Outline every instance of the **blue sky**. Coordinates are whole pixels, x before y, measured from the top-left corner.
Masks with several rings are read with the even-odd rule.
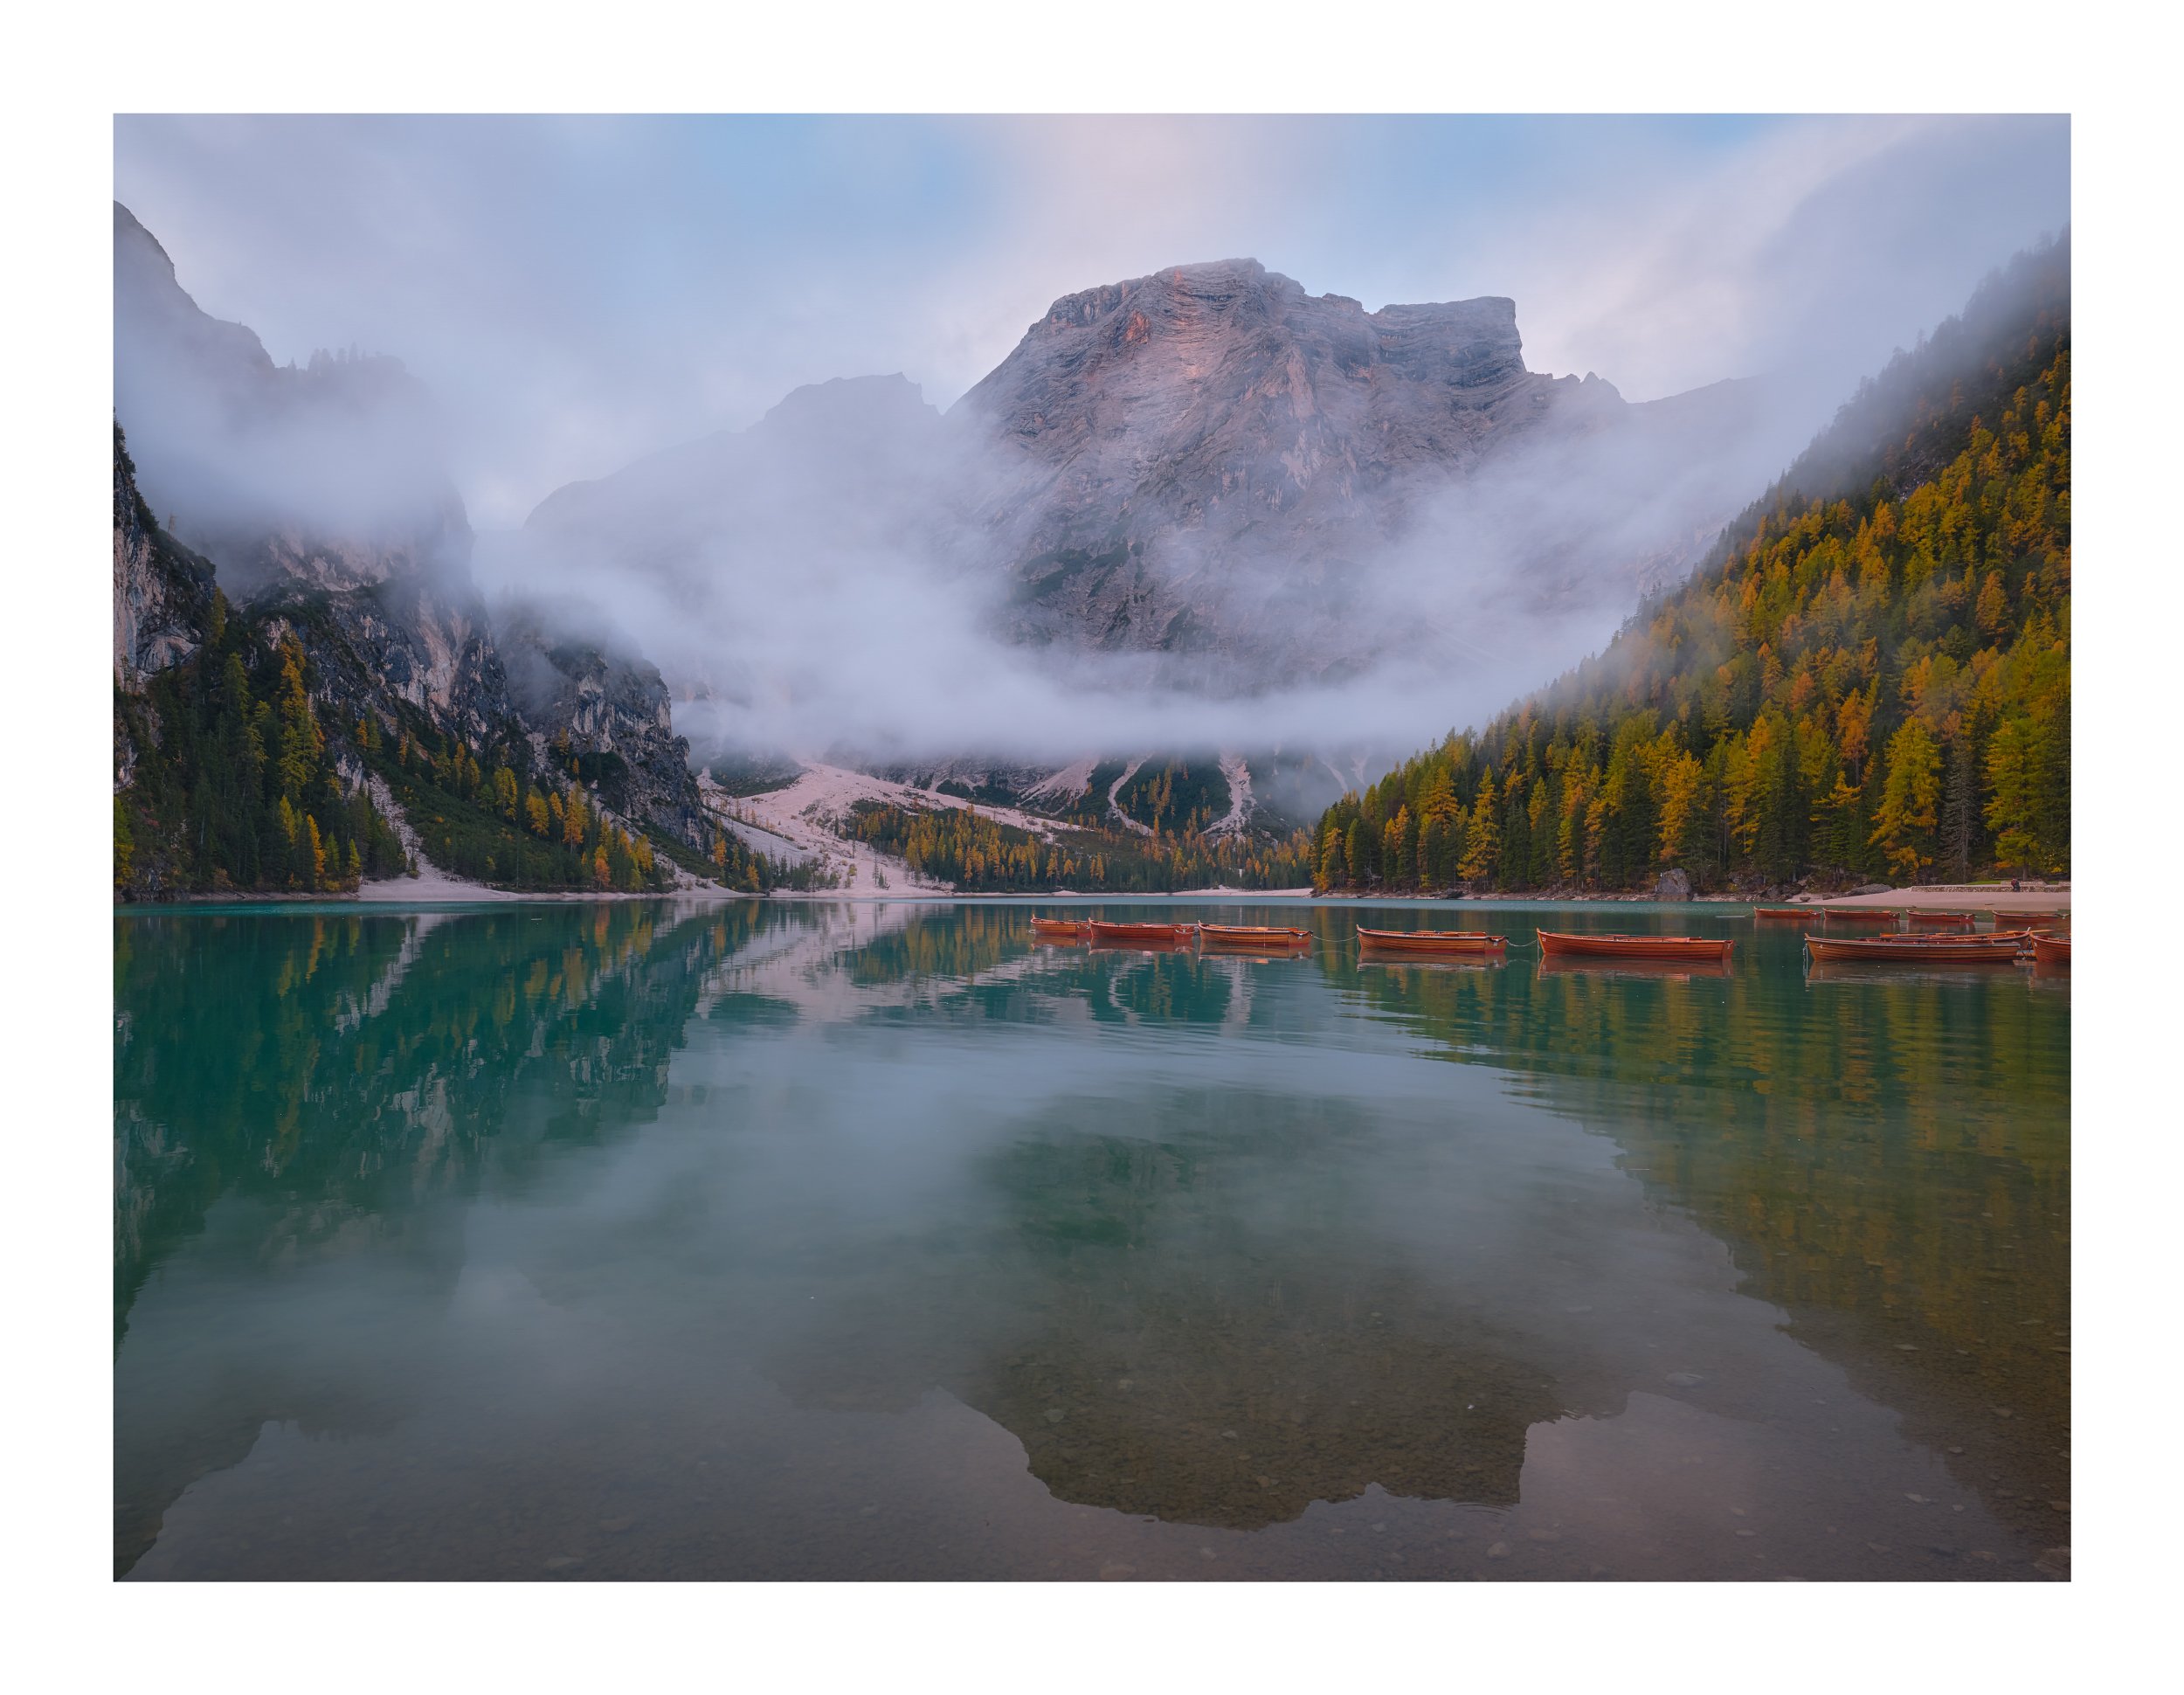
[[[902,370],[944,406],[994,364],[1056,296],[1179,262],[1248,254],[1306,286],[1366,303],[1510,294],[1535,370],[1600,372],[1635,399],[1771,370],[1832,398],[1956,307],[1986,271],[2069,218],[2070,131],[2066,119],[1707,117],[1637,118],[118,118],[114,191],[163,243],[202,307],[253,327],[279,360],[348,343],[400,356],[442,397],[474,522],[510,525],[553,488],[709,430],[745,426],[798,383]]]

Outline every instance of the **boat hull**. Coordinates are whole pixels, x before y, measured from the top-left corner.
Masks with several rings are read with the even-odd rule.
[[[2025,938],[2008,934],[1958,937],[1828,937],[1809,933],[1805,938],[1807,947],[1814,961],[1863,960],[1896,961],[1913,965],[2009,963],[2016,958]]]
[[[1090,939],[1096,944],[1164,946],[1186,945],[1194,935],[1196,926],[1185,924],[1120,924],[1092,919],[1088,926]]]
[[[1500,953],[1507,948],[1507,937],[1482,932],[1433,931],[1384,931],[1356,927],[1360,945],[1363,951],[1426,956],[1458,956]]]
[[[1311,938],[1309,932],[1301,929],[1266,926],[1228,926],[1199,924],[1197,934],[1203,945],[1259,951],[1289,951],[1309,946]]]
[[[2040,965],[2068,967],[2070,958],[2070,937],[2048,935],[2035,935],[2030,939],[2034,959]]]
[[[1734,944],[1731,939],[1710,937],[1562,933],[1540,931],[1538,934],[1543,955],[1564,958],[1609,958],[1678,961],[1728,961]]]

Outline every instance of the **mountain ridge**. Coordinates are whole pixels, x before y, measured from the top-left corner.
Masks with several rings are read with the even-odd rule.
[[[708,816],[657,669],[599,640],[572,642],[520,617],[509,631],[523,669],[522,700],[513,700],[494,620],[470,571],[471,532],[460,500],[438,457],[430,395],[394,358],[315,356],[306,367],[276,365],[248,327],[211,317],[186,293],[158,240],[118,201],[114,204],[115,310],[114,578],[115,759],[118,890],[151,896],[269,886],[337,892],[404,868],[381,805],[412,813],[404,827],[451,871],[484,882],[633,889],[715,874],[742,884],[772,875]],[[294,745],[321,749],[275,781],[263,764],[265,690],[280,691]],[[185,829],[214,794],[243,820],[239,833]],[[301,854],[293,817],[334,845],[330,857]],[[151,495],[194,541],[185,546],[154,519]]]

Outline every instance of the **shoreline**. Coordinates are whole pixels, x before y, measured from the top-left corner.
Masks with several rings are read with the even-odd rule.
[[[1648,893],[1510,893],[1488,896],[1439,896],[1393,893],[1315,895],[1310,888],[1257,890],[1225,888],[1171,891],[959,892],[944,889],[775,890],[762,894],[695,882],[662,891],[509,890],[442,876],[376,880],[352,892],[217,892],[115,903],[117,914],[225,907],[320,906],[390,910],[530,903],[565,904],[640,901],[690,901],[715,903],[749,900],[789,904],[979,904],[1102,905],[1190,903],[1446,907],[1577,906],[1623,904],[1673,907],[1806,906],[1818,914],[1823,907],[1915,908],[1993,911],[2070,910],[2072,894],[2068,886],[2046,889],[1904,889],[1854,896],[1799,896],[1770,899],[1717,894],[1665,900]]]
[[[479,906],[513,903],[583,903],[651,901],[719,903],[738,900],[762,900],[765,896],[709,885],[681,886],[663,891],[508,890],[446,879],[402,878],[378,881],[355,891],[259,891],[189,893],[162,899],[115,902],[114,912],[132,916],[162,911],[239,907],[324,907],[340,909],[376,909],[394,911],[428,907]]]
[[[1483,896],[1344,892],[1316,897],[1323,901],[1443,905],[1537,905],[1641,904],[1668,906],[1807,906],[1816,913],[1828,907],[1863,907],[1888,910],[1916,908],[1978,911],[2067,910],[2072,903],[2070,885],[2012,891],[2005,883],[1997,887],[1910,887],[1856,895],[1801,894],[1777,896],[1709,893],[1676,900],[1648,893],[1508,892]]]

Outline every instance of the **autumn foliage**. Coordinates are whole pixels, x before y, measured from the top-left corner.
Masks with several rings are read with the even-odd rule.
[[[1644,606],[1604,653],[1476,732],[1452,735],[1324,814],[1314,835],[1317,887],[1627,889],[1678,866],[1701,882],[1905,881],[1994,872],[2067,875],[2070,870],[2070,390],[2068,242],[2028,254],[1984,288],[1966,313],[1870,384],[1690,580]]]

